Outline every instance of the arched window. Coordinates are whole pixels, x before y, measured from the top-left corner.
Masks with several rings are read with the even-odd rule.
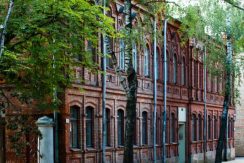
[[[133,145],[137,145],[137,124],[135,119],[134,127],[133,140]]]
[[[106,110],[106,143],[104,143],[108,146],[112,145],[110,143],[110,137],[111,133],[110,130],[111,132],[110,127],[110,111],[107,107]]]
[[[164,72],[165,68],[165,63],[166,65],[166,81],[169,82],[170,74],[170,69],[169,64],[170,60],[169,55],[167,50],[166,53],[166,62],[164,60],[164,53],[163,56],[162,64],[163,66],[163,73],[162,71],[163,81],[165,77],[164,74],[165,76]]]
[[[159,50],[157,47],[156,52],[156,70],[155,75],[156,73],[156,79],[160,78],[159,77],[159,71],[160,73],[159,66]]]
[[[70,147],[73,148],[80,148],[80,145],[79,141],[80,139],[79,132],[80,127],[79,118],[80,120],[79,115],[80,115],[79,112],[80,108],[77,106],[72,106],[70,109]]]
[[[143,112],[142,113],[142,144],[147,144],[147,132],[148,134],[147,127],[147,112],[145,111]]]
[[[196,133],[197,127],[197,119],[195,114],[193,114],[192,117],[192,126],[191,124],[192,130],[192,134],[191,132],[192,136],[192,141],[197,141],[197,131]]]
[[[203,127],[202,126],[202,118],[200,114],[198,116],[198,128],[199,126],[198,131],[199,129],[198,134],[198,140],[202,140]]]
[[[171,122],[170,129],[170,142],[172,143],[176,141],[175,138],[175,132],[176,128],[175,119],[175,114],[173,113],[171,113],[170,124]]]
[[[218,126],[217,122],[218,120],[216,116],[214,116],[214,126],[213,124],[214,128],[214,134],[213,132],[214,136],[214,139],[217,139],[218,133]]]
[[[109,56],[106,57],[106,67],[110,69],[113,68],[113,64],[111,55],[113,50],[113,39],[109,37],[105,37],[105,54]]]
[[[211,136],[212,125],[212,121],[210,115],[208,115],[208,139],[209,139],[213,138]]]
[[[93,147],[94,144],[93,139],[93,135],[94,121],[93,116],[94,118],[93,113],[93,108],[91,107],[87,107],[86,110],[86,146],[89,147]]]
[[[90,54],[91,58],[93,62],[97,62],[97,58],[96,49],[93,44],[92,41],[87,41],[87,50]]]
[[[133,66],[136,72],[137,72],[137,66],[138,68],[137,63],[137,48],[136,43],[133,43],[132,46],[132,52],[133,56],[132,61],[133,59]]]
[[[168,143],[169,143],[169,119],[167,116],[166,120],[166,124],[165,133],[165,142]]]
[[[118,146],[123,146],[124,144],[124,111],[120,109],[118,110],[117,123],[118,141]]]
[[[120,59],[120,65],[119,63],[120,69],[124,70],[125,68],[125,47],[124,40],[120,39],[119,49]]]
[[[186,77],[185,72],[185,59],[183,56],[181,67],[181,76],[182,74],[181,79],[181,84],[184,85],[185,85],[185,75]]]
[[[195,59],[194,66],[194,87],[197,88],[198,88],[198,75],[199,77],[198,73],[199,75],[198,67],[198,63]]]
[[[144,50],[144,75],[145,77],[149,77],[150,73],[149,75],[150,71],[150,62],[149,49],[147,46]]]
[[[167,82],[169,82],[170,78],[170,65],[169,67],[170,63],[169,65],[170,61],[170,60],[168,52],[167,52],[166,56],[167,56],[166,60],[167,58],[166,65],[167,71],[166,69],[167,73],[166,77],[167,75]]]
[[[177,61],[176,54],[174,54],[173,59],[173,83],[176,84],[177,82]]]
[[[155,114],[157,114],[156,117],[156,144],[160,144],[160,120],[158,116],[158,113]]]

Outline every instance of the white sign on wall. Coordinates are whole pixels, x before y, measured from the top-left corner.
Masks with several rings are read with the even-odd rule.
[[[178,122],[186,122],[186,108],[182,107],[178,107]]]

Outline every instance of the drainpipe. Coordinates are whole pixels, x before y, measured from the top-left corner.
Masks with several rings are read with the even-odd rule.
[[[59,143],[58,134],[58,114],[56,110],[53,111],[54,127],[54,161],[55,163],[59,163],[59,145],[58,141]],[[55,86],[54,85],[53,92],[53,98],[54,102],[57,101],[57,90]],[[53,54],[53,64],[52,66],[54,70],[55,68],[55,57]],[[52,41],[55,42],[55,40]]]
[[[166,56],[167,57],[166,53],[167,43],[167,36],[166,38],[167,30],[167,23],[168,19],[165,19],[164,22],[164,32],[163,30],[164,34],[164,110],[163,115],[164,113],[163,118],[163,145],[162,156],[163,154],[162,162],[165,163],[166,163],[166,144],[165,146],[166,142],[166,118],[167,114],[166,110],[167,94],[167,60]]]
[[[156,118],[157,106],[157,60],[156,56],[157,54],[156,47],[157,43],[156,40],[157,42],[156,35],[156,17],[155,15],[154,26],[154,87],[153,91],[155,92],[153,92],[154,98],[154,112],[153,117],[154,115],[153,120],[153,155],[154,163],[156,163],[157,159],[156,150],[156,120],[157,116]]]
[[[105,56],[107,52],[106,51],[106,36],[107,35],[103,34],[103,49],[102,68],[103,72],[102,75],[102,163],[106,163],[106,129],[107,131],[106,126],[106,56]],[[103,0],[103,14],[106,15],[106,9],[105,11],[106,4],[106,0]]]
[[[204,51],[204,162],[206,162],[206,158],[207,144],[207,115],[206,100],[206,81],[207,83],[206,78],[206,46],[205,44]]]

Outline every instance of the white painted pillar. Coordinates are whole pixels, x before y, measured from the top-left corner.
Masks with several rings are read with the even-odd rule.
[[[38,163],[54,163],[54,149],[53,128],[53,120],[50,118],[46,116],[39,118],[37,122],[36,123],[38,127],[38,128],[42,135],[42,139],[38,138]]]

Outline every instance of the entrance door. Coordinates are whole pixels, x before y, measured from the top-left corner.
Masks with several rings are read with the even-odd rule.
[[[179,133],[178,131],[179,135],[179,144],[178,148],[179,154],[179,163],[185,163],[185,123],[180,123],[179,126]]]

